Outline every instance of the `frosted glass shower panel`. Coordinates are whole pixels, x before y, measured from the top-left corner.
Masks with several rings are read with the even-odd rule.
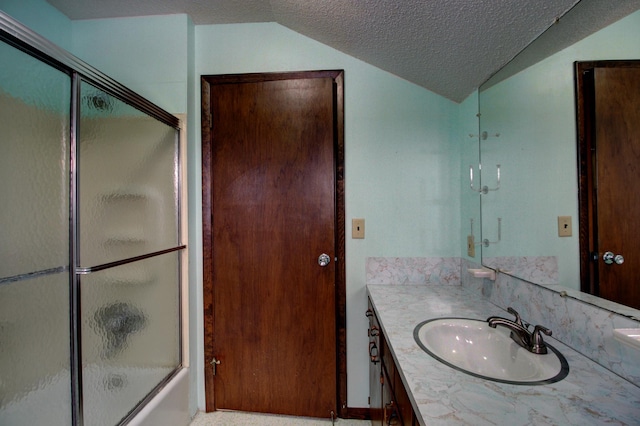
[[[67,273],[58,273],[26,279],[19,282],[0,285],[0,425],[36,425],[45,423],[52,426],[68,426],[71,422],[70,355],[69,316],[69,277]]]
[[[131,411],[149,392],[180,365],[180,308],[178,278],[180,253],[174,252],[88,274],[81,277],[81,311],[83,393],[85,425],[114,425]]]
[[[0,166],[0,279],[46,270],[65,267],[69,264],[69,151],[70,76],[0,41],[0,57],[2,61],[0,68]]]
[[[83,81],[81,89],[81,112],[79,130],[79,180],[80,266],[87,267],[104,264],[178,246],[177,215],[177,193],[178,137],[177,130],[145,114]]]

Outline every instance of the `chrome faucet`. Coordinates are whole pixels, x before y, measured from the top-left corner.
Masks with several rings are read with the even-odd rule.
[[[552,335],[551,330],[539,325],[535,325],[533,333],[529,331],[530,324],[523,322],[519,314],[513,308],[509,307],[507,311],[515,316],[515,320],[510,320],[505,318],[494,316],[487,318],[489,327],[495,328],[499,325],[511,329],[510,337],[520,346],[535,354],[546,354],[548,351],[542,337],[542,333],[548,336]]]

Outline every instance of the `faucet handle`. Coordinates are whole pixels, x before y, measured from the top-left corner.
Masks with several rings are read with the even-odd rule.
[[[511,307],[508,307],[507,310],[510,313],[515,316],[515,321],[513,321],[524,328],[529,328],[527,327],[529,326],[525,327],[521,318],[519,314],[516,310]]]
[[[543,333],[548,336],[552,336],[552,331],[545,327],[540,325],[536,325],[532,334],[532,345],[531,352],[538,354],[545,354],[548,352],[541,333]]]
[[[534,328],[534,334],[538,334],[541,332],[548,336],[550,336],[552,335],[552,331],[545,327],[540,325],[536,325]]]

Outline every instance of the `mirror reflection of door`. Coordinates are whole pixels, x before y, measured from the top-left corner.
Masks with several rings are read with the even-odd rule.
[[[640,61],[595,61],[576,63],[579,176],[581,279],[582,290],[609,300],[640,309],[640,237]]]

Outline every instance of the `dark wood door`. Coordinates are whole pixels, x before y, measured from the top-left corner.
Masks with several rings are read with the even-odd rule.
[[[606,62],[597,64],[588,70],[591,87],[587,91],[587,116],[591,149],[590,168],[590,193],[591,226],[589,230],[591,245],[590,251],[591,289],[597,296],[640,309],[640,283],[637,278],[640,273],[640,240],[637,236],[640,232],[640,135],[640,62]],[[622,256],[615,261],[605,262],[604,255],[608,252]]]
[[[330,77],[314,77],[210,84],[210,94],[212,119],[211,142],[211,279],[213,287],[211,345],[210,352],[219,362],[211,379],[215,389],[214,408],[304,416],[329,417],[337,413],[336,258],[338,254],[336,206],[336,93],[334,79]],[[324,267],[318,263],[321,254],[328,255],[330,262]]]

